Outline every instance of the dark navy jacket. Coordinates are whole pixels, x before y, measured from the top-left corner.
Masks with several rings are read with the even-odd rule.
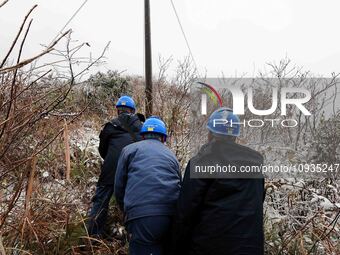
[[[208,165],[226,165],[231,164],[237,167],[249,165],[261,165],[263,162],[263,157],[258,152],[246,147],[230,141],[213,141],[203,146],[198,155],[191,159],[186,169],[181,191],[178,201],[178,207],[173,230],[174,244],[175,250],[174,254],[179,255],[181,254],[186,255],[190,254],[201,255],[236,255],[240,254],[245,255],[262,255],[264,246],[263,221],[264,178],[246,179],[196,179],[190,178],[190,164],[200,164],[203,162]]]
[[[98,181],[98,185],[114,185],[114,181],[116,170],[117,165],[120,154],[122,150],[125,146],[135,142],[134,140],[142,140],[139,134],[142,124],[137,116],[132,114],[123,113],[118,116],[118,118],[114,119],[110,122],[106,123],[103,129],[100,134],[100,138],[99,151],[101,156],[104,160],[104,162],[101,169],[101,173]],[[126,127],[129,128],[132,135],[126,130]]]
[[[119,159],[117,168],[114,193],[118,204],[125,214],[127,221],[141,217],[160,215],[173,215],[175,211],[177,201],[180,189],[180,183],[181,179],[180,175],[178,162],[175,156],[166,145],[155,139],[148,139],[126,146],[123,150]]]

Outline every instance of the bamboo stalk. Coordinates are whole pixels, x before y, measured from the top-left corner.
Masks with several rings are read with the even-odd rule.
[[[65,152],[66,170],[66,180],[69,181],[70,181],[71,166],[70,161],[70,153],[69,138],[69,134],[68,127],[66,119],[63,121],[65,122],[64,127],[64,140]]]
[[[31,169],[30,174],[27,185],[25,202],[25,206],[26,216],[28,216],[30,208],[30,202],[33,190],[33,186],[35,177],[36,167],[37,162],[37,158],[38,157],[34,156],[31,161]]]

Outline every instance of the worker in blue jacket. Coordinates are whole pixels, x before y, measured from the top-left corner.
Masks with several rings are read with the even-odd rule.
[[[119,159],[116,173],[114,193],[118,204],[125,216],[125,220],[130,239],[129,248],[130,255],[155,255],[164,254],[165,250],[164,245],[171,225],[171,221],[176,209],[176,204],[180,190],[180,178],[179,164],[175,156],[168,147],[164,144],[167,136],[166,128],[164,122],[157,117],[151,117],[146,120],[141,129],[142,141],[137,142],[129,145],[124,148]]]

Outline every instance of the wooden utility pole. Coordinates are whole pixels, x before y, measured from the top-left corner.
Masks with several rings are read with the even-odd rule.
[[[150,13],[150,1],[148,0],[144,0],[144,4],[145,24],[145,93],[146,97],[145,104],[145,111],[146,117],[147,117],[151,116],[153,112],[153,108],[152,87],[152,63],[151,42],[151,34]]]

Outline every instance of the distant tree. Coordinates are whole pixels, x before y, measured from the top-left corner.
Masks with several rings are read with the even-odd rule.
[[[89,78],[88,82],[97,89],[101,90],[102,94],[102,95],[106,95],[108,97],[115,98],[120,97],[121,94],[130,94],[132,90],[130,86],[129,87],[129,82],[131,78],[127,76],[122,76],[121,72],[109,70],[109,71],[105,73],[99,72],[97,74],[93,75]]]

